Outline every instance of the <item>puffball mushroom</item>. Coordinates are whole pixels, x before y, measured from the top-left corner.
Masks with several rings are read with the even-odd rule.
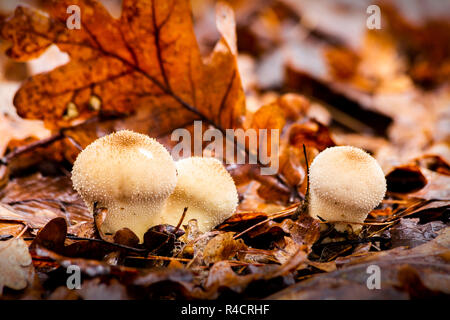
[[[86,147],[78,156],[73,166],[72,179],[74,188],[81,196],[89,208],[93,211],[95,202],[100,207],[107,207],[107,213],[101,228],[104,233],[113,233],[125,227],[130,229],[142,240],[145,232],[159,221],[165,202],[176,186],[177,179],[175,163],[166,148],[155,140],[145,135],[126,130],[122,130],[98,139]]]
[[[309,177],[310,181],[310,189],[308,209],[310,215],[315,218],[319,217],[329,222],[333,222],[337,231],[344,231],[357,232],[361,230],[362,225],[352,223],[363,223],[369,212],[377,206],[383,200],[386,190],[386,180],[382,169],[374,158],[361,149],[349,146],[329,147],[315,158],[310,167]],[[349,223],[337,223],[344,221]]]
[[[186,222],[192,219],[196,219],[200,231],[205,232],[209,231],[229,217],[235,212],[238,202],[238,196],[235,184],[232,178],[221,162],[214,158],[191,157],[177,161],[176,166],[178,174],[178,180],[174,191],[167,200],[166,208],[162,217],[164,223],[172,225],[177,225],[182,215],[184,207],[188,207],[184,221]]]

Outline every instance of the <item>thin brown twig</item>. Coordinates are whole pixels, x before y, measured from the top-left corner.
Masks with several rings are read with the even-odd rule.
[[[66,132],[77,128],[89,123],[94,122],[99,120],[98,116],[93,116],[95,117],[90,118],[83,122],[72,126],[59,129],[59,131],[49,137],[39,140],[35,141],[31,143],[17,148],[7,154],[2,158],[0,158],[0,164],[8,165],[10,161],[20,155],[31,151],[37,148],[41,147],[45,147],[57,141],[67,138],[78,148],[82,148],[72,139],[67,134],[66,136]]]
[[[160,256],[156,255],[149,255],[145,257],[133,256],[127,256],[126,258],[130,259],[145,260],[156,260],[173,261],[188,262],[192,259],[183,258],[171,257]]]
[[[188,207],[185,207],[178,223],[173,233],[174,234],[176,234],[181,226],[182,223],[186,215],[186,213],[188,209]]]
[[[233,237],[233,239],[236,239],[255,228],[269,221],[279,218],[286,217],[295,213],[297,209],[297,207],[301,204],[295,204],[285,209],[278,213],[272,215],[265,220],[259,222],[255,224],[243,231]]]

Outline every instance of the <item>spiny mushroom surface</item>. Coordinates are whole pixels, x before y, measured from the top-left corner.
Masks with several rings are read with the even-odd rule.
[[[193,157],[180,160],[176,162],[178,177],[176,188],[169,198],[161,222],[166,224],[177,225],[185,207],[188,207],[184,223],[193,218],[197,220],[200,231],[205,232],[209,231],[229,217],[234,213],[238,203],[238,196],[235,184],[232,178],[221,162],[214,158]]]
[[[382,169],[374,158],[361,149],[349,146],[329,147],[319,154],[311,164],[309,175],[310,181],[310,190],[308,210],[310,215],[315,218],[319,217],[329,222],[345,221],[351,223],[334,223],[336,230],[343,231],[357,232],[361,230],[362,225],[353,223],[363,223],[369,212],[377,206],[383,200],[386,190],[386,181]]]
[[[101,227],[104,233],[113,233],[125,227],[130,229],[142,240],[145,232],[158,221],[166,200],[175,188],[177,179],[175,163],[166,148],[155,140],[145,135],[126,130],[122,130],[98,139],[85,148],[78,156],[73,166],[72,179],[74,188],[81,196],[89,208],[93,210],[94,202],[99,207],[104,207],[109,210]]]

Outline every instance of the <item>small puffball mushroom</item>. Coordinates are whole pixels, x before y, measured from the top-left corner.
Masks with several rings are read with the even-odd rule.
[[[78,156],[73,166],[72,179],[74,188],[81,196],[89,208],[93,211],[94,203],[97,203],[97,207],[104,207],[108,209],[107,214],[101,228],[104,233],[113,233],[125,227],[130,229],[142,240],[144,234],[158,219],[165,202],[176,186],[177,177],[175,163],[166,148],[155,140],[145,135],[126,130],[122,130],[98,139],[86,147]]]
[[[176,166],[178,174],[178,179],[176,187],[174,191],[169,198],[166,205],[165,211],[162,217],[164,223],[176,226],[181,218],[184,208],[188,207],[184,221],[186,223],[192,219],[196,219],[200,231],[205,232],[209,231],[229,217],[235,212],[238,202],[238,196],[235,184],[232,178],[221,162],[214,158],[191,157],[177,161]]]
[[[377,206],[383,200],[386,190],[386,180],[383,171],[375,159],[363,150],[349,146],[330,147],[319,154],[311,164],[309,175],[310,181],[310,190],[308,210],[310,215],[315,218],[319,217],[329,222],[345,221],[350,223],[334,223],[336,230],[341,232],[348,231],[358,233],[363,226],[359,224],[350,224],[364,222],[369,212]]]

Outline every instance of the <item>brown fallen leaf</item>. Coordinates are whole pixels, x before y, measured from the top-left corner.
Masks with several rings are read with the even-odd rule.
[[[422,168],[422,171],[427,180],[427,184],[422,188],[414,193],[410,193],[408,196],[422,199],[431,200],[450,200],[450,190],[448,186],[450,185],[450,177],[447,175],[425,169]]]
[[[50,220],[56,217],[51,214],[50,215],[44,214],[36,214],[30,217],[25,216],[22,212],[17,211],[10,206],[0,203],[0,218],[1,220],[13,222],[13,221],[26,223],[30,228],[39,228],[43,226]]]
[[[28,251],[28,247],[24,240],[19,238],[15,238],[7,241],[0,241],[0,295],[2,294],[4,286],[16,290],[21,290],[25,288],[32,282],[34,275],[34,270],[31,257]]]
[[[295,146],[301,150],[302,145],[313,147],[320,151],[324,150],[325,148],[334,146],[336,145],[331,136],[329,131],[327,127],[315,120],[310,120],[303,123],[293,125],[290,129],[289,134],[289,141],[291,145]]]
[[[292,273],[301,265],[306,261],[306,254],[301,248],[282,265],[270,265],[260,268],[255,267],[250,274],[239,275],[232,269],[232,265],[230,261],[220,261],[213,264],[209,271],[208,276],[204,284],[205,291],[196,291],[194,296],[200,299],[215,299],[226,293],[238,293],[243,294],[248,290],[258,291],[252,293],[253,296],[262,297],[279,287],[285,287],[287,283],[292,283]],[[280,278],[286,278],[280,282],[275,279]],[[250,284],[254,287],[249,289]],[[255,287],[260,289],[254,289]]]
[[[30,250],[34,250],[36,247],[40,246],[59,253],[63,252],[65,246],[65,242],[67,234],[67,224],[64,218],[55,218],[46,224],[45,227],[40,230],[30,246]]]
[[[294,221],[290,219],[285,219],[280,222],[276,222],[272,220],[265,223],[249,232],[249,237],[255,237],[260,236],[266,234],[274,234],[280,231],[291,236],[292,240],[299,245],[306,245],[309,249],[319,239],[320,233],[320,228],[319,221],[310,217],[306,215],[301,215],[298,220]]]
[[[448,256],[450,248],[450,228],[447,227],[441,231],[435,239],[412,249],[397,248],[390,250],[378,252],[373,252],[362,257],[353,259],[343,267],[333,272],[314,276],[307,280],[294,285],[269,297],[269,299],[378,299],[406,299],[410,297],[412,292],[414,297],[424,298],[437,295],[443,297],[450,293],[450,268],[448,262]],[[379,267],[381,271],[381,290],[369,290],[366,283],[369,275],[366,270],[371,264]],[[413,288],[409,287],[406,278],[412,274],[415,280],[409,283]]]
[[[271,140],[271,130],[279,130],[280,135],[286,123],[286,116],[285,112],[281,109],[277,103],[272,103],[267,105],[262,106],[253,114],[252,121],[249,127],[258,131],[258,139],[257,143],[260,154],[266,154],[269,158],[272,153],[271,147],[273,143]],[[261,140],[263,138],[260,133],[260,129],[268,129],[266,138],[268,142],[262,143]]]
[[[250,223],[255,223],[259,222],[268,218],[268,214],[261,212],[254,212],[251,211],[247,212],[238,212],[234,214],[223,222],[218,226],[216,228],[220,230],[229,229],[233,229],[233,227],[237,227],[244,228],[248,227]]]
[[[415,159],[415,161],[419,166],[427,169],[433,171],[446,175],[450,175],[450,166],[446,160],[441,156],[437,154],[424,154],[423,156],[417,159]]]
[[[73,190],[70,178],[65,176],[55,176],[57,177],[44,176],[38,173],[29,176],[13,178],[4,189],[0,191],[0,219],[12,221],[20,221],[24,222],[31,228],[36,229],[41,228],[52,219],[58,217],[64,217],[71,227],[81,223],[94,221],[91,214],[77,193]]]
[[[49,222],[40,230],[30,246],[31,252],[36,255],[39,250],[43,250],[67,257],[80,257],[88,259],[103,259],[106,255],[116,251],[125,252],[137,252],[142,253],[146,250],[134,248],[123,244],[109,242],[99,239],[76,239],[72,241],[67,241],[73,239],[67,237],[67,224],[64,218],[58,217]],[[130,236],[126,229],[119,230],[119,240],[121,235],[126,238],[127,245],[131,243],[133,234]],[[66,246],[66,241],[68,242]]]
[[[440,221],[434,221],[424,224],[418,224],[420,219],[414,218],[410,219],[400,219],[399,223],[390,228],[389,231],[391,235],[391,242],[393,247],[404,246],[412,248],[425,243],[433,239],[438,236],[438,231],[446,227],[446,225]]]
[[[283,237],[284,247],[274,251],[273,256],[277,259],[280,264],[282,264],[288,261],[295,254],[299,251],[301,247],[302,246],[297,243],[290,237]],[[302,267],[303,267],[307,266],[304,263]]]
[[[223,37],[205,63],[201,59],[193,28],[189,2],[185,0],[164,1],[160,0],[127,0],[123,2],[122,13],[119,19],[114,19],[99,2],[86,0],[68,1],[46,2],[45,10],[50,14],[48,18],[28,8],[18,7],[13,18],[7,21],[2,29],[3,37],[12,41],[14,45],[7,51],[11,57],[24,61],[38,56],[53,43],[61,50],[68,53],[71,59],[69,63],[45,74],[37,75],[26,81],[16,95],[15,104],[19,115],[26,118],[44,120],[49,127],[67,126],[75,120],[87,119],[98,114],[131,113],[143,105],[151,105],[153,124],[147,123],[155,136],[170,129],[181,127],[198,117],[220,128],[232,128],[239,125],[240,117],[244,111],[244,98],[236,63],[236,41],[233,12],[227,5],[217,4],[217,26]],[[66,10],[69,5],[77,5],[81,8],[83,27],[79,30],[70,30],[65,26]],[[101,106],[91,104],[94,98]]]
[[[233,232],[226,232],[218,235],[211,239],[206,245],[203,252],[203,258],[206,264],[217,262],[223,260],[228,260],[237,254],[239,254],[239,251],[248,249],[247,247],[241,239],[233,240],[234,234]]]

